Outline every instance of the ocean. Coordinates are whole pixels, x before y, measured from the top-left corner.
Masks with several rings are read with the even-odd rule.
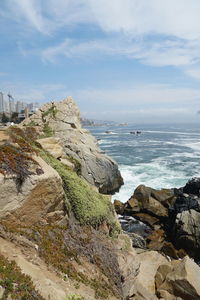
[[[178,187],[184,186],[188,179],[200,176],[200,124],[190,124],[162,125],[148,125],[111,126],[87,127],[90,131],[98,140],[99,145],[101,149],[118,163],[125,185],[121,187],[120,191],[113,196],[113,199],[117,199],[123,202],[127,201],[131,196],[138,185],[143,184],[156,189]],[[132,131],[141,131],[141,134],[130,134]]]

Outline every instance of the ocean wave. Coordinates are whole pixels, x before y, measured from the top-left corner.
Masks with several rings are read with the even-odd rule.
[[[151,187],[156,189],[178,187],[182,186],[186,183],[189,178],[183,170],[173,170],[167,166],[167,163],[161,160],[156,160],[153,162],[144,164],[137,164],[133,166],[121,165],[119,168],[124,179],[124,184],[118,193],[113,196],[113,199],[117,199],[125,203],[132,195],[135,189],[138,185],[143,184]]]

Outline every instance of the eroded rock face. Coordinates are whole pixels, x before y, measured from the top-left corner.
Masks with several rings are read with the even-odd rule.
[[[35,224],[48,216],[48,214],[57,211],[55,210],[62,211],[62,218],[63,216],[63,209],[64,205],[65,197],[64,191],[62,185],[62,181],[60,177],[56,171],[47,164],[39,157],[34,157],[43,171],[40,175],[32,175],[26,179],[21,188],[21,192],[18,192],[15,181],[12,177],[5,177],[0,174],[0,218],[6,218],[7,221],[11,220],[18,222],[24,222],[28,225]]]
[[[37,112],[28,119],[23,122],[23,125],[27,125],[31,123],[39,126],[42,128],[50,128],[56,137],[59,138],[63,146],[64,154],[66,156],[72,157],[81,163],[81,176],[87,180],[91,184],[97,187],[101,193],[111,194],[118,190],[123,183],[123,180],[121,176],[116,163],[109,157],[102,153],[97,144],[97,140],[90,134],[88,130],[81,128],[80,119],[80,114],[79,110],[70,96],[64,100],[59,102],[54,102],[46,104],[40,108]]]

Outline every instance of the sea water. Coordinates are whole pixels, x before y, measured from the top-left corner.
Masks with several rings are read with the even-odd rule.
[[[132,125],[125,126],[106,126],[92,127],[88,128],[97,139],[100,147],[103,151],[114,159],[118,163],[124,182],[124,186],[112,197],[124,202],[128,200],[133,193],[135,188],[141,183],[156,189],[178,187],[184,186],[188,179],[200,176],[200,124],[192,124],[188,125],[184,124],[174,125]],[[135,131],[141,131],[141,134],[130,134]]]

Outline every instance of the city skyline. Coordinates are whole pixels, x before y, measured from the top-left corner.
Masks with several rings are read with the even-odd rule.
[[[13,96],[9,93],[3,93],[1,90],[0,93],[0,113],[6,113],[11,114],[14,112],[15,112],[19,113],[23,111],[27,108],[30,110],[28,111],[35,111],[38,109],[39,105],[39,104],[35,102],[33,103],[31,102],[29,103],[17,100],[15,100]]]

